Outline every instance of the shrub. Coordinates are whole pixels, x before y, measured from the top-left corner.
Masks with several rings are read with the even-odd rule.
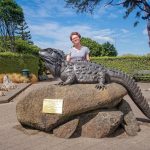
[[[30,70],[30,72],[36,75],[36,76],[38,75],[39,63],[39,58],[32,55],[26,54],[20,54],[8,52],[4,52],[6,53],[0,53],[0,73],[21,73],[22,70],[26,68]]]
[[[13,83],[27,83],[31,82],[32,83],[36,83],[38,81],[37,77],[33,74],[31,74],[29,78],[28,78],[24,76],[21,75],[23,74],[15,73],[10,73],[12,74],[7,74],[10,79]],[[0,83],[3,83],[3,78],[5,74],[0,74]]]
[[[31,83],[36,83],[38,81],[38,77],[37,79],[36,75],[32,74],[30,75],[30,79],[29,77]]]
[[[38,55],[38,53],[40,49],[40,48],[34,45],[30,44],[26,41],[20,39],[16,39],[15,44],[16,52],[20,53],[29,54]]]
[[[92,57],[91,60],[96,63],[101,64],[109,68],[114,68],[120,70],[129,74],[132,76],[133,76],[135,72],[142,70],[150,70],[150,56],[128,56],[124,57],[120,56],[121,57],[117,56],[119,57]]]

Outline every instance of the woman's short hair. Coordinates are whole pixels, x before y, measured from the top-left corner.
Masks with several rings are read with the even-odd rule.
[[[77,35],[80,39],[81,37],[81,35],[77,32],[72,32],[70,35],[70,39],[72,42],[72,36],[75,35]]]

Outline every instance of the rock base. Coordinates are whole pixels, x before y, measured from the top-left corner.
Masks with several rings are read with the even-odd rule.
[[[47,85],[43,87],[35,87],[34,90],[27,92],[22,100],[18,102],[16,108],[16,112],[18,120],[23,126],[28,126],[28,127],[48,132],[53,131],[54,135],[58,137],[64,138],[68,138],[78,136],[76,135],[94,138],[98,138],[107,137],[114,133],[121,126],[123,126],[126,132],[130,135],[136,135],[139,130],[139,126],[136,120],[128,103],[121,99],[127,94],[126,90],[123,86],[113,83],[106,86],[106,89],[102,90],[95,89],[95,84],[78,84],[70,86]],[[63,99],[63,110],[62,114],[56,114],[44,113],[42,112],[43,102],[45,98],[54,99]]]

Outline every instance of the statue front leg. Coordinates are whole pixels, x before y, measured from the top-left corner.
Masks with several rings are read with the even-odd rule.
[[[103,84],[105,84],[105,73],[103,72],[99,72],[98,76],[99,74],[98,78],[98,82],[99,82],[95,87],[100,90],[101,88],[103,90],[107,87]]]
[[[74,83],[76,78],[75,79],[75,75],[73,74],[71,75],[69,75],[66,80],[67,81],[62,81],[58,83],[58,85],[62,85],[62,86],[66,85],[70,85]]]

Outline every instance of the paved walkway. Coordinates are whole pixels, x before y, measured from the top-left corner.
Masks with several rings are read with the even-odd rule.
[[[9,102],[20,93],[25,89],[31,85],[31,83],[19,83],[21,84],[16,84],[15,83],[16,87],[17,88],[9,90],[9,92],[5,91],[4,92],[4,96],[0,96],[0,104],[3,103],[8,103]],[[1,83],[0,86],[2,85]]]
[[[131,101],[128,96],[124,98],[131,102],[131,104],[137,117],[139,118],[141,126],[141,132],[139,132],[137,136],[131,137],[129,137],[125,135],[120,135],[116,137],[110,138],[97,139],[89,138],[84,138],[82,137],[70,139],[63,139],[55,137],[51,134],[46,133],[35,130],[28,130],[20,127],[20,125],[16,117],[16,103],[20,100],[24,93],[23,91],[20,95],[15,98],[12,102],[8,103],[0,104],[0,150],[96,150],[100,149],[105,150],[139,150],[150,150],[150,121],[145,118],[142,114]],[[140,87],[141,87],[144,94],[148,99],[150,102],[150,92],[146,89],[150,88],[150,83],[139,83]],[[44,83],[38,83],[40,87],[41,86],[45,84],[50,84],[46,82],[42,82]],[[26,89],[27,90],[32,90],[32,85]]]

